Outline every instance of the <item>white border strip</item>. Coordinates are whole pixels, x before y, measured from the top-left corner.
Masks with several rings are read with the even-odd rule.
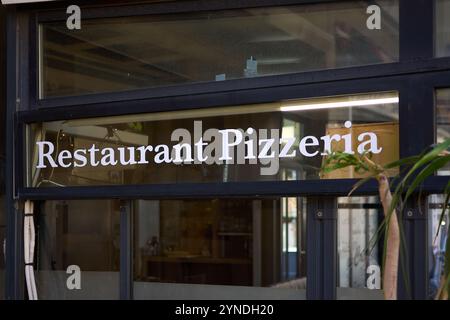
[[[30,3],[46,2],[53,1],[58,1],[56,0],[1,0],[1,3],[4,4],[13,4]]]

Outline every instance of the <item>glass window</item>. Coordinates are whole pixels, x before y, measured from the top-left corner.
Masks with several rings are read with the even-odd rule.
[[[263,199],[165,200],[139,200],[134,203],[134,299],[305,299],[306,291],[306,245],[304,241],[306,230],[306,221],[303,205],[307,200],[299,198],[267,198]],[[289,227],[285,226],[286,208],[282,203],[289,203]],[[288,251],[281,240],[282,235],[290,245]],[[285,227],[289,231],[284,234]]]
[[[322,179],[357,178],[364,176],[349,168],[320,176],[320,166],[331,151],[341,151],[357,153],[372,152],[374,161],[381,164],[397,160],[399,155],[398,93],[382,93],[283,101],[275,103],[169,112],[51,122],[32,125],[29,130],[28,186],[37,187],[99,185],[174,183],[307,180]]]
[[[40,98],[98,93],[189,83],[226,80],[306,71],[394,62],[398,61],[399,49],[399,24],[398,1],[381,0],[376,2],[381,9],[381,29],[373,30],[367,27],[369,1],[354,1],[318,4],[271,7],[174,14],[84,20],[81,30],[68,30],[65,21],[40,24]]]
[[[450,89],[439,89],[436,93],[436,104],[437,108],[436,113],[436,118],[437,142],[440,143],[444,142],[446,140],[450,139]],[[441,169],[438,174],[441,175],[450,175],[450,165],[448,165]]]
[[[306,266],[306,257],[304,249],[298,247],[306,244],[306,233],[298,229],[299,226],[303,226],[306,222],[306,200],[302,198],[289,197],[289,198],[281,198],[282,240],[283,238],[282,247],[283,249],[281,266],[283,279],[288,280],[295,279],[297,276],[298,270],[305,270]],[[302,256],[300,260],[297,259],[298,255]]]
[[[381,206],[377,197],[343,197],[338,199],[338,282],[337,297],[342,300],[353,299],[383,299],[383,295],[381,289],[381,279],[382,241],[377,244],[374,243],[374,237],[380,224],[383,219],[383,212]]]
[[[445,199],[445,195],[430,195],[428,199],[428,250],[429,282],[429,290],[428,294],[430,299],[434,299],[441,284],[441,278],[444,270],[446,243],[448,236],[448,227],[450,223],[448,211],[441,222],[441,215]]]
[[[46,201],[41,207],[37,215],[37,259],[36,278],[39,298],[43,300],[52,299],[106,299],[110,300],[119,299],[120,236],[119,201],[115,200],[71,200],[69,201]]]
[[[435,11],[435,20],[436,18],[435,27],[435,55],[438,57],[444,57],[450,55],[450,21],[448,20],[448,16],[450,13],[450,0],[436,0]]]

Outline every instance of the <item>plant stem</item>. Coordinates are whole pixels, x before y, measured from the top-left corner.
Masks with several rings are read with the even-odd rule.
[[[387,225],[387,239],[386,256],[383,277],[384,298],[387,300],[397,300],[397,291],[398,271],[399,261],[400,239],[400,233],[396,211],[395,208],[389,216],[392,202],[392,195],[390,189],[389,181],[386,175],[382,174],[378,174],[379,194],[382,204],[385,218],[389,222]]]
[[[447,281],[447,279],[445,275],[442,275],[441,278],[439,288],[435,297],[435,300],[448,300],[448,293],[446,289]]]

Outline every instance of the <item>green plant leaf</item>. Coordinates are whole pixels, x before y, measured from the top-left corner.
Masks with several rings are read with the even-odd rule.
[[[450,138],[442,143],[437,145],[433,149],[418,160],[413,166],[404,178],[405,183],[413,174],[414,172],[431,161],[432,161],[438,156],[445,150],[447,150],[450,146]]]
[[[413,156],[401,159],[387,164],[382,167],[386,169],[391,169],[405,165],[416,163],[421,157],[420,155],[415,155],[417,156]]]
[[[349,197],[356,190],[373,178],[382,173],[387,174],[387,170],[399,167],[399,172],[389,183],[391,189],[395,181],[395,188],[392,194],[392,200],[383,220],[370,240],[368,246],[365,250],[371,252],[384,234],[384,250],[382,260],[382,271],[384,275],[386,255],[387,241],[390,223],[394,210],[398,209],[400,215],[403,213],[405,204],[411,196],[422,184],[426,179],[448,163],[450,162],[450,155],[441,154],[450,147],[450,138],[444,142],[435,146],[429,151],[425,151],[418,155],[401,159],[382,166],[382,167],[368,159],[371,159],[372,154],[356,155],[351,155],[341,152],[332,153],[325,161],[321,172],[330,172],[348,167],[353,166],[356,172],[370,172],[369,176],[358,181],[353,187],[349,194]],[[450,290],[450,237],[448,237],[446,245],[445,262],[444,272],[447,280],[446,287],[448,293]],[[404,259],[408,259],[405,237],[401,218],[397,217],[399,221],[401,244],[400,250]],[[438,229],[437,237],[450,200],[450,180],[445,191],[446,197]],[[405,275],[405,285],[408,291],[410,287],[408,281],[408,270],[405,265],[405,261],[401,259],[401,270]]]
[[[356,183],[355,184],[352,188],[348,195],[349,197],[358,189],[363,185],[369,181],[373,179],[375,179],[376,175],[371,175],[371,176],[361,179]]]
[[[448,164],[450,161],[450,155],[448,156],[444,156],[436,158],[433,160],[424,168],[422,170],[415,178],[411,184],[409,186],[406,193],[404,202],[408,201],[407,200],[411,195],[424,180],[431,176],[441,168]]]

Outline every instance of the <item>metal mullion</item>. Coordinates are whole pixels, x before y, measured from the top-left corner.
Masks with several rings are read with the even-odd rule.
[[[434,38],[433,34],[434,28],[434,0],[400,0],[399,14],[400,28],[400,61],[404,62],[425,59],[431,59],[434,54]]]
[[[6,116],[6,156],[5,186],[7,238],[6,245],[6,298],[12,300],[23,299],[24,295],[23,284],[23,265],[22,216],[20,213],[19,203],[15,201],[15,186],[14,182],[15,166],[15,133],[16,131],[14,114],[16,110],[17,86],[16,78],[17,52],[17,16],[14,8],[7,8],[6,31],[7,36],[6,41],[7,67],[6,65],[7,83]]]
[[[333,197],[312,197],[307,199],[307,270],[307,277],[308,281],[307,288],[307,299],[316,300],[329,300],[336,299],[337,271],[337,198]]]
[[[121,103],[127,102],[129,106],[127,112],[141,113],[141,104],[147,106],[148,112],[153,112],[148,106],[156,104],[155,108],[160,108],[164,98],[174,104],[180,99],[188,100],[197,96],[203,97],[215,95],[217,97],[229,95],[231,91],[238,91],[243,94],[251,92],[253,98],[246,103],[254,103],[260,96],[264,96],[265,90],[281,87],[285,88],[296,86],[297,96],[292,98],[313,97],[330,95],[334,93],[322,93],[334,88],[335,94],[360,93],[364,90],[368,92],[376,91],[376,87],[385,86],[387,81],[398,79],[398,84],[411,77],[414,73],[447,71],[450,66],[449,59],[443,59],[443,69],[427,66],[423,67],[419,64],[410,62],[405,64],[399,63],[352,67],[348,68],[323,70],[250,78],[237,79],[218,82],[183,84],[166,87],[147,88],[129,91],[101,93],[89,95],[71,96],[56,98],[49,98],[38,101],[33,109],[51,109],[65,107],[71,108],[75,106],[82,106],[89,109],[95,109],[106,105],[110,106],[111,110],[105,110],[105,114],[110,114],[117,110]],[[360,92],[354,90],[370,80],[375,82],[365,89],[359,89]],[[316,92],[308,96],[308,88],[323,85],[321,90],[309,90]],[[210,99],[209,106],[219,105],[220,100]],[[380,90],[396,90],[393,84],[389,89],[385,88]],[[162,108],[169,111],[171,106]],[[272,101],[276,100],[271,96],[267,95]],[[262,92],[259,96],[253,93]],[[196,104],[191,108],[199,108]],[[340,89],[334,84],[340,84]],[[232,104],[236,104],[236,100],[233,100]],[[432,61],[425,64],[432,64]]]
[[[399,219],[402,224],[404,232],[402,241],[405,241],[403,248],[406,250],[401,250],[401,258],[407,270],[403,270],[402,265],[399,266],[398,295],[400,299],[407,299],[426,300],[428,291],[428,259],[427,255],[428,249],[428,231],[427,218],[428,200],[426,196],[418,197],[416,196],[409,199],[404,211],[400,215],[401,219]]]
[[[400,158],[414,155],[418,155],[435,142],[435,117],[434,94],[434,88],[431,83],[425,81],[421,81],[421,77],[407,81],[406,87],[400,93],[400,102],[399,106],[400,120]]]
[[[119,287],[121,300],[130,300],[133,296],[132,288],[133,282],[132,283],[133,271],[133,249],[132,245],[133,241],[132,206],[132,201],[122,200],[120,202],[120,269],[119,273],[120,283]]]
[[[75,199],[96,199],[109,198],[132,199],[146,198],[153,199],[187,198],[194,196],[198,198],[205,198],[226,197],[233,198],[255,196],[280,196],[284,197],[295,196],[338,196],[348,194],[358,180],[352,179],[343,179],[341,180],[330,180],[326,181],[320,180],[276,181],[254,182],[202,183],[182,183],[112,186],[98,186],[92,187],[84,186],[57,188],[48,187],[46,188],[23,188],[19,189],[19,199],[42,200],[48,199],[57,200],[70,198]],[[355,195],[376,194],[378,190],[375,181],[371,181],[355,192]]]
[[[110,198],[133,199],[145,198],[154,199],[186,198],[194,196],[200,198],[228,197],[232,198],[254,196],[336,196],[347,196],[358,180],[352,179],[343,179],[341,180],[308,180],[290,181],[226,183],[202,183],[194,184],[190,183],[170,184],[143,185],[112,186],[49,188],[20,188],[18,195],[18,199],[41,200],[62,200],[70,198],[75,199],[95,199]],[[449,181],[447,176],[434,176],[425,181],[422,186],[422,194],[441,193]],[[352,195],[378,195],[378,189],[376,181],[370,181],[355,191]]]
[[[226,1],[220,0],[198,1],[194,0],[177,2],[145,3],[129,5],[126,1],[122,2],[110,3],[113,1],[98,1],[92,5],[92,1],[85,0],[76,2],[85,9],[84,17],[87,19],[129,17],[147,15],[172,14],[188,13],[206,11],[214,11],[236,9],[266,7],[293,5],[302,5],[339,2],[342,0],[258,0],[232,0]],[[39,10],[39,22],[46,22],[65,21],[65,14],[66,6],[56,3],[48,4],[28,5],[29,9]],[[47,11],[42,10],[43,6]],[[22,6],[26,9],[26,4]]]

